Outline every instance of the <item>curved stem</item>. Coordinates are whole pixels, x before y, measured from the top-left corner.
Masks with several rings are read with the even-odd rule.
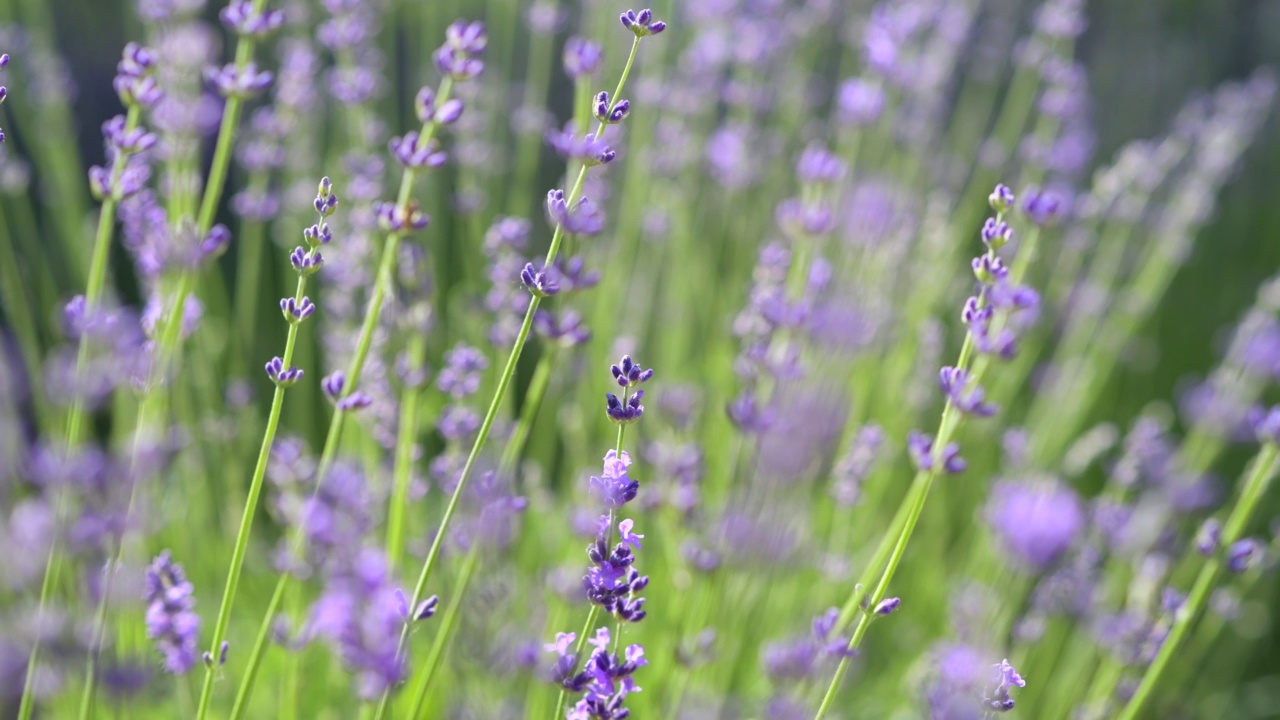
[[[1192,626],[1202,613],[1222,567],[1221,557],[1213,556],[1206,561],[1176,618],[1170,631],[1130,700],[1118,716],[1116,720],[1136,720],[1174,657],[1179,654]],[[1224,548],[1236,542],[1243,533],[1275,473],[1280,449],[1274,444],[1267,442],[1256,457],[1239,499],[1224,525],[1222,537]]]
[[[251,531],[253,519],[256,513],[268,462],[280,419],[286,387],[277,384],[274,392],[265,430],[255,466],[235,543],[225,586],[215,625],[209,653],[215,660],[220,654],[220,647],[225,638],[231,610],[236,594]],[[197,720],[203,720],[207,713],[218,663],[208,661],[196,716]],[[295,348],[300,322],[291,322],[282,359],[284,368],[289,369]],[[307,275],[303,274],[299,277],[294,301],[301,301],[307,282]]]

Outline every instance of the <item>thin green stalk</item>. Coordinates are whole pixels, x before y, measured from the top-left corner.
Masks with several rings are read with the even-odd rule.
[[[410,710],[404,717],[413,719],[421,716],[429,687],[441,660],[457,627],[460,616],[460,609],[467,589],[475,571],[480,553],[479,546],[475,545],[469,552],[463,564],[453,597],[443,614],[442,624],[438,631],[424,666]]]
[[[344,397],[349,396],[358,385],[378,321],[387,290],[392,283],[401,235],[393,232],[388,234],[383,248],[373,294],[367,307],[356,349],[345,377]],[[285,572],[280,574],[274,598],[264,615],[249,661],[249,670],[242,679],[232,717],[239,718],[256,681],[257,669],[262,657],[279,602],[290,582],[290,575]],[[336,456],[346,412],[336,407],[327,432],[315,477],[317,492]],[[396,202],[397,207],[404,208],[410,201],[416,173],[413,168],[404,168]],[[444,104],[451,94],[453,81],[451,76],[445,76],[436,92],[437,104]],[[431,140],[438,126],[433,120],[423,124],[420,134],[420,142],[424,144]],[[303,538],[296,528],[290,545],[295,549],[300,548]]]
[[[1215,556],[1206,560],[1184,604],[1178,612],[1170,631],[1130,700],[1118,716],[1117,720],[1136,720],[1174,657],[1180,653],[1182,644],[1191,628],[1203,611],[1222,568],[1221,557]],[[1239,499],[1229,515],[1222,532],[1222,543],[1225,548],[1238,540],[1247,526],[1274,476],[1280,449],[1276,444],[1268,442],[1262,448],[1254,462]]]
[[[413,464],[413,451],[418,432],[418,407],[421,396],[421,389],[407,382],[402,396],[393,472],[393,490],[388,511],[386,545],[389,565],[392,570],[398,566],[404,549],[404,531]],[[416,372],[424,364],[426,351],[426,336],[422,333],[416,333],[411,337],[407,354],[410,372]]]
[[[237,351],[232,353],[233,372],[241,372],[245,370],[247,358],[253,355],[263,262],[265,254],[265,224],[259,220],[242,224],[237,250],[234,309]],[[266,191],[268,183],[268,173],[260,172],[251,176],[248,185],[250,191],[260,194]]]
[[[441,525],[434,539],[415,586],[410,607],[415,607],[420,602],[447,533],[447,529],[465,489],[475,463],[486,442],[507,390],[514,376],[516,367],[530,332],[541,298],[534,294],[526,312],[512,350],[505,365],[490,403],[441,521]],[[611,99],[612,103],[616,104],[635,60],[640,40],[638,35],[633,42],[628,59]],[[556,226],[543,266],[550,267],[557,256],[565,235],[562,225]],[[576,181],[568,195],[567,203],[571,208],[579,197],[589,168],[585,166],[579,171]],[[407,623],[400,633],[399,652],[403,652],[409,629]],[[606,126],[601,122],[594,136],[601,137]]]
[[[209,651],[212,657],[218,658],[221,645],[225,638],[247,548],[253,520],[256,513],[271,450],[279,424],[286,387],[278,384],[274,392],[265,430],[250,485],[238,532]],[[205,717],[212,697],[213,683],[219,664],[210,661],[207,665],[196,717],[201,720]],[[295,348],[300,322],[290,322],[284,353],[282,359],[284,368],[290,368]],[[307,285],[307,275],[300,273],[295,294],[295,301],[301,301]]]

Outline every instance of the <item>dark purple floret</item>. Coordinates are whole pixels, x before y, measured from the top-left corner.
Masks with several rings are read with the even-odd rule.
[[[1226,566],[1229,571],[1236,573],[1242,573],[1258,565],[1262,559],[1265,547],[1263,543],[1253,538],[1246,538],[1233,543],[1226,551]]]
[[[606,393],[606,412],[611,421],[620,424],[630,424],[639,420],[643,415],[644,407],[641,403],[644,394],[644,390],[638,390],[633,394],[627,397],[625,401],[620,399],[612,393]]]
[[[980,283],[990,286],[1005,280],[1008,275],[1008,269],[1000,257],[992,254],[985,254],[973,259],[972,266],[975,276]]]
[[[992,251],[999,250],[1013,238],[1013,232],[1011,227],[1007,223],[1002,220],[998,221],[994,218],[988,218],[985,222],[981,231],[981,238],[984,244],[988,246]]]
[[[878,603],[873,610],[874,614],[885,616],[889,615],[896,611],[900,605],[901,601],[898,597],[886,598]]]
[[[549,272],[544,269],[539,269],[532,263],[526,263],[520,274],[521,283],[530,293],[539,297],[548,297],[556,295],[559,291],[559,286],[553,272]]]
[[[156,644],[165,657],[165,666],[168,671],[177,674],[185,674],[196,664],[199,618],[195,612],[194,587],[186,579],[181,565],[173,562],[169,550],[164,550],[148,567],[145,580],[146,584],[144,599],[149,603],[146,615],[147,634]]]
[[[283,365],[283,360],[277,356],[272,358],[265,366],[266,375],[279,387],[288,387],[296,383],[304,375],[304,371],[300,368],[292,367],[285,369]]]
[[[640,11],[628,10],[620,15],[620,20],[623,26],[629,30],[637,37],[659,34],[666,29],[666,22],[653,19],[652,10],[645,9]]]
[[[291,324],[296,324],[304,320],[314,313],[316,307],[309,297],[305,296],[301,300],[297,300],[293,297],[285,298],[280,301],[280,308],[286,320]]]
[[[233,0],[230,4],[220,11],[219,18],[226,27],[239,35],[256,39],[261,39],[278,30],[284,23],[284,11],[265,9],[255,12],[253,0]]]
[[[593,103],[593,111],[596,119],[605,124],[619,124],[630,114],[630,102],[626,99],[618,99],[611,103],[609,93],[601,90],[595,97]]]
[[[308,252],[306,248],[299,246],[290,254],[290,261],[295,270],[301,274],[310,275],[316,273],[323,266],[324,260],[321,254],[317,252]]]
[[[1015,201],[1015,197],[1011,189],[1002,184],[998,184],[988,198],[989,204],[992,210],[998,213],[1004,213],[1013,207]]]
[[[564,48],[563,61],[566,72],[573,79],[594,75],[599,69],[603,61],[603,49],[599,44],[587,39],[575,36],[567,40]]]
[[[249,61],[241,70],[235,63],[228,64],[220,68],[208,68],[205,72],[205,78],[219,93],[225,97],[249,98],[257,95],[269,86],[273,78],[273,74],[268,71],[259,71],[255,63]]]
[[[1010,690],[1014,687],[1022,688],[1026,685],[1025,681],[1009,663],[1007,658],[1000,663],[993,666],[995,679],[993,682],[994,686],[984,697],[984,702],[989,709],[996,712],[1006,712],[1014,708],[1015,702],[1010,696]]]
[[[626,388],[634,388],[653,378],[653,369],[643,369],[628,355],[624,355],[618,364],[611,365],[610,370],[612,375],[619,386]]]

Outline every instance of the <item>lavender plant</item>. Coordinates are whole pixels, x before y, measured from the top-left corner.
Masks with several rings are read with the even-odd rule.
[[[1150,28],[1113,48],[1114,9],[1075,1],[719,0],[637,9],[563,0],[458,2],[113,0],[123,18],[81,44],[78,18],[42,2],[0,2],[0,544],[0,717],[33,717],[738,718],[1246,717],[1274,704],[1275,492],[1280,439],[1280,294],[1263,224],[1236,232],[1261,176],[1277,79],[1265,67],[1211,89],[1183,84],[1181,41]],[[1145,42],[1161,42],[1160,68],[1134,57]],[[1142,91],[1116,98],[1116,76],[1142,78]],[[116,60],[108,92],[91,68]]]

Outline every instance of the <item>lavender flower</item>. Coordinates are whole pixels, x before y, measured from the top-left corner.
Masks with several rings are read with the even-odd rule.
[[[185,674],[195,665],[198,654],[197,645],[200,620],[194,609],[194,587],[186,578],[181,565],[174,562],[168,550],[164,550],[147,568],[144,600],[149,603],[146,615],[147,635],[165,656],[165,669],[175,674]]]
[[[616,509],[634,499],[638,493],[639,483],[627,476],[627,470],[631,464],[631,458],[625,450],[620,454],[611,449],[605,456],[603,469],[600,476],[591,476],[589,485],[594,494],[607,508]]]
[[[568,234],[592,236],[599,234],[604,228],[604,214],[595,204],[585,197],[579,199],[573,206],[569,208],[564,192],[558,188],[547,192],[546,209],[552,225],[561,227]]]
[[[562,157],[593,166],[607,164],[615,159],[616,153],[605,140],[592,132],[580,136],[571,120],[562,130],[549,130],[546,135],[546,142]]]
[[[911,459],[919,471],[934,471],[934,460],[933,439],[929,436],[914,430],[908,434],[907,446]],[[941,458],[943,470],[949,474],[959,474],[967,468],[967,463],[960,455],[960,447],[954,442],[946,445],[942,450]]]
[[[255,39],[262,39],[278,30],[284,24],[284,13],[279,10],[264,9],[256,12],[252,0],[233,0],[230,4],[220,11],[219,18],[224,25],[238,35]]]
[[[1253,538],[1244,538],[1232,544],[1226,551],[1226,566],[1229,571],[1236,573],[1243,573],[1260,564],[1264,552],[1265,544]]]
[[[441,73],[452,77],[456,80],[468,80],[479,76],[484,71],[484,62],[480,58],[487,44],[487,37],[483,23],[477,21],[469,23],[458,21],[446,28],[446,42],[433,55],[435,63]]]
[[[246,99],[258,95],[269,86],[274,76],[268,71],[259,71],[255,63],[249,62],[242,68],[233,63],[225,65],[221,68],[208,68],[205,72],[205,79],[224,97]]]
[[[6,53],[0,53],[0,70],[4,69],[9,64],[10,56]],[[0,105],[4,102],[8,94],[7,88],[0,84]],[[0,142],[4,142],[5,136],[2,128],[0,128]]]
[[[587,39],[575,36],[569,38],[564,45],[563,61],[566,72],[571,78],[576,79],[594,75],[599,69],[603,61],[603,49],[599,44]]]
[[[1085,516],[1079,497],[1071,490],[1054,482],[1038,483],[999,481],[994,487],[986,512],[986,519],[1001,542],[1003,553],[1021,565],[1042,573],[1051,568],[1075,542],[1085,525]]]
[[[653,19],[652,11],[647,8],[638,12],[628,10],[620,15],[621,24],[638,37],[658,34],[666,30],[666,23],[662,21]]]

